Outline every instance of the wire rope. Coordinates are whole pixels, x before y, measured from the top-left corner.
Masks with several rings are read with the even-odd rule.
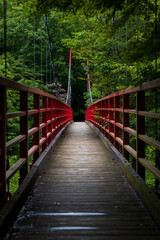
[[[35,86],[35,15],[34,18],[34,30],[33,28],[34,34],[34,88]]]
[[[42,57],[43,57],[42,54],[42,16],[41,18],[41,89],[42,91],[43,78],[42,74],[43,66],[42,65],[43,63],[42,60],[43,62]]]

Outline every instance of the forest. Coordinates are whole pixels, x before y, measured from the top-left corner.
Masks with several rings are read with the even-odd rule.
[[[17,82],[29,85],[50,92],[50,85],[56,81],[63,90],[67,93],[68,75],[68,67],[69,49],[72,48],[72,59],[71,82],[72,89],[71,104],[74,114],[74,121],[84,121],[85,110],[90,103],[89,93],[87,91],[87,74],[90,73],[91,89],[93,101],[119,90],[129,87],[139,85],[145,82],[153,80],[159,77],[160,69],[160,0],[117,0],[113,1],[109,0],[101,0],[97,1],[91,0],[65,0],[61,1],[55,0],[48,0],[44,1],[40,0],[1,0],[0,5],[0,76],[6,77]],[[159,92],[151,91],[146,96],[146,100],[149,110],[155,112],[160,112]],[[7,111],[11,113],[16,104],[16,93],[8,90],[9,99],[7,103]],[[156,138],[160,140],[160,127],[155,120],[152,129],[147,129],[150,136],[155,137],[155,132],[159,132]],[[18,126],[17,121],[15,118],[11,123],[8,119],[8,132],[14,128],[14,134],[18,133]],[[150,155],[150,159],[154,159],[156,154],[155,149],[148,147],[146,154]],[[14,156],[10,157],[10,162],[14,162],[17,157],[17,150],[15,149]],[[48,19],[48,23],[50,34],[50,44],[46,27],[46,19]],[[53,71],[51,64],[50,47],[52,47],[52,54],[54,65]],[[135,128],[135,118],[130,120],[131,127]],[[15,136],[8,134],[8,141]],[[149,184],[152,184],[153,179],[149,179]],[[135,144],[134,138],[131,146]],[[146,124],[146,129],[148,124],[147,119]],[[130,106],[134,108],[134,104]]]

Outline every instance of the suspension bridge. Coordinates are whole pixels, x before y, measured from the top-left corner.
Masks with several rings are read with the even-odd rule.
[[[2,240],[7,232],[5,239],[120,239],[160,239],[160,201],[157,195],[146,185],[147,178],[146,171],[150,172],[156,180],[156,186],[160,179],[160,173],[158,162],[154,165],[145,157],[146,145],[149,145],[160,151],[160,142],[145,134],[146,118],[160,120],[160,113],[147,110],[145,93],[150,90],[154,90],[160,88],[160,79],[145,83],[140,86],[130,88],[114,93],[95,102],[86,110],[86,122],[73,122],[73,112],[69,106],[52,95],[37,89],[0,77],[0,198],[0,236]],[[6,112],[6,105],[8,96],[7,92],[10,88],[19,95],[19,111],[11,112]],[[19,118],[19,135],[7,142],[7,119]],[[19,145],[19,158],[11,168],[6,168],[6,157],[9,150]],[[19,187],[13,196],[9,196],[7,184],[18,171],[19,173]],[[131,115],[135,117],[136,125],[135,130],[130,125]],[[133,135],[135,139],[135,149],[130,144],[130,139]],[[32,127],[29,128],[29,119],[32,115]],[[31,136],[33,136],[32,145],[28,143]],[[131,99],[135,101],[135,105],[131,105]],[[28,162],[32,156],[32,163]],[[132,157],[134,161],[130,162]]]

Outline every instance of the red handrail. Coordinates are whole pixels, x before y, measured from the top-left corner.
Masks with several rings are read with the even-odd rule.
[[[8,79],[0,77],[0,207],[2,207],[7,200],[6,191],[6,184],[13,176],[19,169],[20,173],[20,184],[28,173],[28,161],[29,157],[33,156],[33,160],[32,164],[37,160],[40,155],[47,147],[62,128],[73,119],[73,113],[71,108],[63,102],[59,100],[55,97],[49,94],[38,89],[32,88],[32,87],[17,83]],[[6,133],[7,119],[19,117],[20,121],[20,133],[18,136],[7,142],[6,141]],[[7,90],[10,89],[19,93],[20,108],[18,112],[7,113],[6,109],[7,101]],[[6,159],[7,151],[12,148],[19,144],[20,146],[19,154],[20,158],[12,167],[6,170]],[[33,109],[29,109],[28,102],[30,94],[33,98]],[[29,130],[29,117],[31,114],[33,117],[33,127]],[[29,147],[29,137],[33,135],[33,144]]]
[[[86,120],[90,122],[101,131],[116,148],[116,149],[122,153],[125,158],[129,161],[131,155],[135,160],[135,168],[138,174],[145,180],[145,170],[147,169],[154,177],[156,181],[160,181],[160,172],[159,167],[160,163],[154,165],[145,157],[146,145],[147,144],[153,147],[158,151],[160,150],[160,143],[155,137],[154,139],[150,137],[145,134],[145,122],[146,118],[160,120],[160,113],[145,110],[145,98],[146,100],[145,92],[154,89],[160,88],[160,79],[156,79],[156,80],[149,82],[143,84],[137,87],[134,87],[119,91],[103,98],[97,101],[91,105],[86,111]],[[130,118],[134,116],[135,122],[135,129],[130,127]],[[130,107],[130,99],[135,97],[134,109]],[[130,145],[130,137],[135,138],[135,147]],[[153,128],[152,124],[150,124],[150,128]]]

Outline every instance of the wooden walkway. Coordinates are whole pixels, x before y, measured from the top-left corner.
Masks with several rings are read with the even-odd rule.
[[[152,220],[149,214],[136,194],[125,178],[118,164],[107,151],[105,147],[101,141],[87,124],[83,123],[73,123],[67,130],[65,134],[60,141],[52,155],[48,161],[46,167],[39,177],[34,188],[13,227],[12,234],[5,239],[37,240],[54,239],[99,240],[103,239],[108,240],[126,240],[130,239],[143,240],[151,240],[160,239],[160,232]]]

